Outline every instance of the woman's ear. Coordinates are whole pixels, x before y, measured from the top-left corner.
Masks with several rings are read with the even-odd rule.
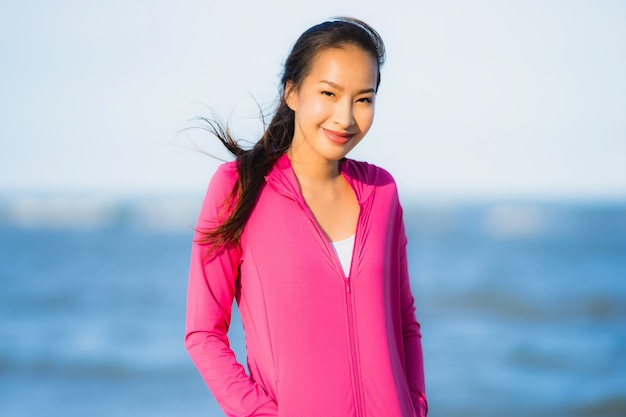
[[[296,112],[297,110],[297,101],[296,99],[297,93],[296,89],[295,89],[292,81],[287,81],[285,87],[284,95],[284,99],[287,105],[292,111]]]

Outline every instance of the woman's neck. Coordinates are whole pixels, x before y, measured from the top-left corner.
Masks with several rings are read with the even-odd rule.
[[[302,160],[288,153],[303,198],[317,222],[330,241],[338,241],[354,235],[360,210],[356,196],[350,185],[339,170],[340,161],[317,160],[319,161]]]
[[[288,151],[287,154],[290,160],[292,168],[301,185],[303,184],[316,187],[327,185],[336,181],[340,174],[339,171],[339,162],[306,158],[302,158],[295,154]]]

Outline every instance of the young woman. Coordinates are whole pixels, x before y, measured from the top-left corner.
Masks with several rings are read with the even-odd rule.
[[[408,417],[427,415],[420,330],[407,275],[406,238],[395,184],[388,172],[369,164],[346,159],[347,153],[363,139],[373,122],[375,102],[384,55],[384,45],[376,30],[356,19],[340,18],[311,27],[299,37],[285,63],[279,104],[262,138],[249,150],[241,149],[221,126],[211,122],[212,130],[237,158],[220,166],[211,181],[200,215],[191,257],[185,342],[190,356],[227,416],[336,417]],[[230,348],[227,337],[233,300],[238,302],[245,331],[249,376]]]

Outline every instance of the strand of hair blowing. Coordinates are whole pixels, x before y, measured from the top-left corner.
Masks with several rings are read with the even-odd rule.
[[[218,227],[206,230],[198,230],[201,236],[196,242],[207,246],[207,257],[214,253],[219,248],[238,244],[244,226],[255,204],[266,174],[278,159],[290,146],[294,131],[294,113],[287,105],[283,97],[262,138],[250,149],[243,149],[231,135],[228,128],[208,119],[202,119],[207,122],[209,131],[236,157],[238,177],[235,185],[228,198],[236,203],[230,207],[230,213]],[[224,207],[231,206],[227,203]]]
[[[285,62],[281,82],[281,92],[279,104],[261,139],[250,149],[243,149],[230,134],[228,127],[213,120],[203,119],[208,125],[207,129],[220,140],[225,147],[236,157],[238,177],[234,187],[223,207],[227,211],[224,221],[217,227],[206,230],[198,230],[200,236],[196,242],[207,246],[207,258],[220,249],[238,245],[242,231],[257,201],[265,177],[279,157],[287,151],[293,139],[295,114],[287,105],[285,95],[289,89],[297,91],[308,74],[316,57],[324,50],[354,45],[369,53],[378,62],[377,89],[380,83],[380,69],[385,59],[385,47],[380,35],[371,27],[362,21],[351,18],[338,18],[309,28],[299,37]]]

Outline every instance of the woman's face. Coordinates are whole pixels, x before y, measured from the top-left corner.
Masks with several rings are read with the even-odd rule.
[[[295,123],[294,136],[289,152],[291,160],[304,161],[338,161],[357,145],[371,127],[374,118],[375,92],[378,73],[377,61],[368,53],[355,46],[346,47],[328,49],[319,54],[313,63],[311,70],[298,89],[289,90],[290,85],[286,86],[286,100],[288,105],[295,113]]]

